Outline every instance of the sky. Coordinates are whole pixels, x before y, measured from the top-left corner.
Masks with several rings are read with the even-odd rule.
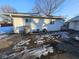
[[[79,15],[79,0],[64,0],[64,1],[58,8],[54,13],[54,15],[60,16],[64,16],[67,20],[76,16]],[[25,13],[30,12],[31,12],[31,11],[33,8],[35,4],[35,0],[0,0],[0,7],[4,5],[10,5],[15,8],[18,12],[27,12]]]

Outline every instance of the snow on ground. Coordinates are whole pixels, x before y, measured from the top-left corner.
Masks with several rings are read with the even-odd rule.
[[[0,33],[0,39],[3,39],[8,37],[8,35],[6,34]]]
[[[37,48],[34,50],[30,52],[29,51],[30,55],[33,55],[40,58],[43,54],[45,56],[48,55],[48,52],[53,53],[54,51],[53,52],[53,47],[46,47],[48,48],[42,47],[38,47],[40,48]]]

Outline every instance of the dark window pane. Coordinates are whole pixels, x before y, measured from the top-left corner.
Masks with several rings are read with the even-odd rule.
[[[28,18],[24,20],[26,20],[26,22],[31,22],[31,19]]]
[[[51,21],[50,24],[54,24],[54,21]]]
[[[29,22],[28,18],[27,20],[26,18],[26,22]]]

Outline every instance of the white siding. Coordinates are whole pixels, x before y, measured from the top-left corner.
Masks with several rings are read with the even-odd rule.
[[[76,30],[78,30],[79,32],[79,22],[77,22],[75,26],[76,26]]]
[[[69,29],[74,29],[75,27],[75,23],[74,22],[70,22],[69,25]]]
[[[64,24],[64,20],[54,20],[54,23],[51,24],[49,23],[50,21],[47,20],[47,22],[45,20],[47,19],[43,20],[45,19],[37,19],[39,20],[35,22],[33,19],[32,22],[33,23],[35,28],[32,30],[31,31],[38,29],[42,30],[43,24],[45,28],[47,28],[48,31],[56,31],[60,30],[62,25]],[[50,18],[49,20],[51,20]],[[50,24],[46,24],[48,23]],[[37,23],[36,24],[36,22],[37,22]]]
[[[60,19],[62,20],[58,20],[52,19],[54,20],[50,19],[45,19],[33,18],[32,17],[31,22],[26,22],[25,18],[14,18],[13,22],[14,26],[14,31],[15,33],[19,33],[19,31],[20,29],[16,27],[26,26],[27,31],[26,32],[32,31],[30,32],[37,30],[37,29],[42,30],[44,28],[45,28],[49,31],[58,31],[62,28],[60,27],[63,26],[64,22],[64,20]],[[53,21],[55,23],[50,24],[50,21]]]
[[[70,22],[69,26],[69,30],[70,29],[79,31],[79,22]]]
[[[25,25],[25,20],[24,22],[23,18],[15,18],[17,17],[13,18],[13,22],[14,30],[15,33],[19,33],[19,27],[21,27]]]

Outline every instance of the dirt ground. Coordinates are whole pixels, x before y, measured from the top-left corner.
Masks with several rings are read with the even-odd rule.
[[[3,39],[0,40],[0,53],[5,51],[9,51],[7,50],[11,49],[11,47],[19,42],[21,38],[20,39],[19,35],[15,34],[17,35],[11,35],[7,38]]]
[[[10,47],[11,46],[13,42],[11,41],[4,40],[0,40],[0,49],[4,49]]]

